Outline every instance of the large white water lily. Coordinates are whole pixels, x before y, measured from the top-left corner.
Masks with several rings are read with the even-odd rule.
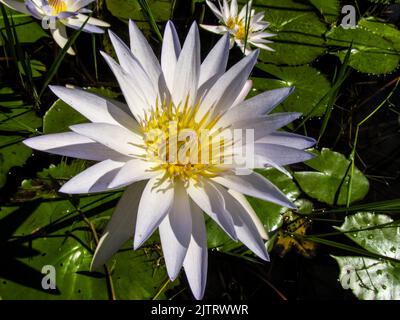
[[[237,0],[232,0],[230,5],[227,0],[219,1],[216,6],[216,1],[207,0],[206,3],[218,19],[219,19],[220,25],[216,26],[200,24],[200,26],[206,30],[218,34],[230,33],[230,41],[231,47],[236,43],[242,51],[247,55],[252,51],[251,46],[253,46],[270,51],[275,51],[265,44],[272,43],[272,41],[266,39],[276,35],[264,31],[269,25],[268,21],[264,21],[264,12],[255,13],[255,10],[252,9],[252,0],[249,1],[239,12]]]
[[[62,48],[64,47],[68,40],[66,29],[66,26],[75,29],[80,29],[85,22],[86,23],[82,30],[89,33],[104,33],[104,30],[100,27],[109,27],[109,24],[96,18],[88,17],[86,14],[91,12],[86,6],[95,1],[96,0],[27,0],[23,1],[13,0],[0,0],[0,2],[6,5],[12,9],[22,13],[30,15],[37,19],[41,20],[43,28],[49,29],[56,43]],[[76,54],[73,49],[69,48],[67,52],[72,55]]]
[[[229,35],[224,35],[201,63],[198,26],[194,22],[182,47],[173,24],[168,21],[165,30],[160,63],[145,38],[134,23],[130,22],[129,27],[131,48],[127,47],[113,32],[109,33],[120,64],[107,55],[102,53],[118,81],[127,104],[111,101],[81,90],[62,87],[50,87],[56,95],[87,118],[92,123],[72,125],[69,132],[41,136],[24,140],[25,144],[35,149],[55,154],[99,162],[62,185],[60,192],[71,194],[101,192],[127,187],[99,242],[92,261],[92,268],[102,266],[132,235],[134,249],[139,248],[158,227],[168,275],[174,281],[183,266],[194,296],[199,299],[203,297],[207,275],[207,247],[204,212],[220,226],[232,239],[241,241],[264,261],[269,259],[263,239],[267,237],[262,224],[243,195],[248,195],[290,207],[294,206],[279,189],[261,175],[251,171],[246,175],[238,175],[236,170],[241,164],[212,161],[193,161],[185,156],[171,161],[168,150],[173,138],[187,132],[197,134],[206,129],[214,137],[235,129],[254,129],[254,166],[249,168],[272,166],[284,170],[281,166],[310,159],[313,156],[303,150],[315,144],[313,139],[277,130],[299,117],[299,113],[268,113],[291,93],[294,88],[284,88],[266,92],[245,101],[252,84],[248,78],[257,60],[257,50],[226,70],[229,51]],[[228,158],[236,147],[227,140],[206,139],[198,150],[213,150],[212,158]],[[169,146],[160,142],[154,132],[170,137]],[[171,133],[170,123],[175,124],[175,133]]]

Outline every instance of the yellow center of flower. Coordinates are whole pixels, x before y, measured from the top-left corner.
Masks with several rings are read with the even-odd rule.
[[[62,12],[68,11],[68,8],[66,4],[63,0],[48,0],[49,5],[51,6],[53,15],[57,15]]]
[[[240,40],[244,40],[246,36],[246,25],[244,20],[242,19],[239,20],[237,17],[235,18],[230,17],[227,21],[226,24],[227,27],[231,30],[233,35],[234,35],[235,39]]]
[[[226,169],[221,169],[220,160],[215,159],[215,155],[220,153],[223,148],[227,146],[227,141],[218,139],[216,144],[213,138],[221,131],[219,130],[214,130],[210,133],[220,118],[220,116],[211,116],[210,112],[206,113],[201,119],[196,120],[200,105],[190,107],[187,100],[186,103],[176,106],[172,103],[155,104],[156,106],[150,113],[146,114],[144,118],[141,122],[141,126],[147,150],[147,155],[148,159],[157,163],[159,165],[153,170],[165,170],[167,176],[173,179],[178,178],[184,181],[191,179],[197,179],[201,176],[206,177],[214,177]],[[217,148],[219,152],[215,150]]]

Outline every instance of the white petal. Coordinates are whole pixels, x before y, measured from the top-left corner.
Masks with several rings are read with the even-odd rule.
[[[71,130],[77,133],[87,137],[108,147],[116,151],[125,155],[132,156],[144,155],[144,149],[138,146],[143,146],[143,139],[139,136],[131,131],[125,128],[120,126],[103,123],[89,123],[85,124],[81,124],[69,126]]]
[[[102,192],[112,190],[108,186],[117,173],[124,163],[111,160],[106,160],[92,166],[74,177],[62,186],[62,188],[58,191],[67,194],[82,194],[89,193]]]
[[[104,58],[114,74],[119,84],[123,94],[130,109],[135,118],[139,121],[144,117],[145,112],[150,109],[150,107],[143,93],[140,88],[137,84],[138,79],[136,79],[130,75],[106,53],[100,52]]]
[[[190,201],[191,206],[192,226],[192,234],[188,250],[185,258],[183,264],[186,276],[192,291],[195,298],[199,300],[203,297],[207,279],[208,254],[207,245],[207,238],[205,224],[203,214],[200,208],[192,201]]]
[[[187,189],[188,194],[196,204],[218,224],[233,240],[236,240],[237,238],[234,228],[232,217],[226,212],[224,200],[222,196],[218,191],[215,186],[215,185],[203,179],[199,183],[193,182],[190,183]]]
[[[112,216],[105,229],[101,238],[100,239],[93,257],[91,265],[91,270],[96,269],[105,264],[110,257],[114,255],[125,242],[133,236],[134,229],[136,224],[137,212],[140,198],[146,184],[146,182],[142,181],[129,186],[120,199]]]
[[[218,187],[225,200],[227,210],[232,216],[234,222],[235,230],[237,234],[239,240],[242,242],[259,257],[269,262],[268,254],[264,243],[261,236],[256,227],[252,219],[243,206],[229,193],[222,187]]]
[[[256,141],[258,143],[262,143],[275,144],[289,147],[304,150],[302,149],[307,149],[312,147],[316,143],[315,139],[308,137],[296,134],[285,132],[275,132]]]
[[[109,35],[117,55],[119,62],[121,66],[130,76],[133,83],[132,83],[138,90],[147,103],[147,112],[150,110],[151,106],[155,106],[156,101],[158,96],[158,90],[157,83],[152,83],[151,79],[135,57],[130,50],[120,38],[111,31],[109,29]],[[155,88],[154,84],[157,86]]]
[[[74,0],[76,1],[71,1],[72,3],[71,9],[73,9],[77,10],[82,8],[85,7],[91,3],[95,1],[96,0],[76,0],[78,1]]]
[[[222,20],[224,19],[222,14],[220,10],[216,7],[212,1],[208,0],[206,0],[206,2],[210,9],[211,9],[218,19]]]
[[[172,22],[168,21],[166,25],[163,40],[161,58],[161,66],[168,89],[172,92],[175,72],[176,66],[180,52],[181,52],[181,47],[177,33],[175,28]]]
[[[229,110],[223,115],[218,123],[218,127],[224,127],[238,122],[242,122],[244,119],[257,119],[261,116],[264,116],[270,112],[278,105],[284,101],[293,91],[295,87],[287,87],[279,89],[264,92],[256,96],[244,101],[236,106]]]
[[[187,98],[189,98],[189,106],[193,105],[197,95],[197,89],[199,81],[200,71],[200,44],[199,33],[196,22],[194,22],[191,27],[188,34],[178,59],[175,71],[172,95],[173,102],[177,105],[181,103],[185,103]]]
[[[196,118],[201,119],[211,107],[215,106],[215,113],[221,112],[231,107],[233,103],[236,99],[247,80],[254,66],[257,61],[258,51],[254,51],[252,54],[244,58],[227,71],[224,75],[221,76],[218,82],[214,84],[210,90],[206,95]]]
[[[10,8],[21,13],[25,14],[30,15],[30,12],[27,10],[25,5],[24,2],[13,0],[2,0],[1,2]]]
[[[132,53],[138,60],[142,66],[149,76],[153,84],[159,84],[160,96],[165,92],[165,80],[163,77],[161,68],[159,62],[154,53],[152,49],[144,36],[133,21],[130,20],[129,23],[130,45]]]
[[[143,192],[139,205],[137,221],[134,238],[134,248],[135,250],[141,246],[150,236],[169,212],[173,204],[174,193],[174,189],[169,179],[161,180],[162,176],[158,176],[149,180]]]
[[[227,28],[224,26],[216,26],[200,24],[200,27],[210,32],[217,34],[223,34],[228,32]]]
[[[224,186],[229,189],[233,189],[235,191],[267,201],[275,203],[289,208],[296,209],[296,208],[284,194],[274,185],[265,178],[256,172],[252,172],[251,174],[238,176],[239,175],[227,175],[216,177],[210,179]]]
[[[23,143],[29,147],[38,150],[54,154],[87,160],[101,161],[109,159],[117,161],[126,161],[130,158],[109,148],[86,137],[73,132],[66,132],[64,133],[50,134],[31,138],[24,140]]]
[[[151,162],[138,159],[132,159],[124,164],[124,165],[115,177],[108,187],[113,188],[118,188],[126,186],[133,183],[137,181],[149,179],[155,176],[159,176],[159,172],[155,171],[156,164]]]
[[[233,102],[232,107],[232,108],[239,104],[243,102],[249,93],[252,87],[253,83],[253,81],[252,80],[248,80],[243,87],[235,101]]]
[[[227,63],[229,55],[229,35],[227,34],[222,37],[212,49],[207,56],[201,65],[201,68],[199,82],[199,87],[204,86],[203,90],[199,89],[199,91],[203,92],[211,87],[226,70]]]
[[[237,122],[230,127],[234,128],[249,129],[254,129],[254,136],[255,142],[262,138],[270,134],[292,122],[300,117],[301,113],[288,113],[276,113],[256,119],[246,119]]]
[[[237,0],[232,0],[231,3],[230,9],[230,13],[232,17],[236,17],[238,14],[238,7]]]
[[[174,281],[178,275],[182,266],[190,242],[192,230],[192,222],[189,198],[183,185],[184,184],[178,182],[175,185],[173,205],[169,213],[160,224],[159,230],[163,253],[168,274],[171,280]]]
[[[84,116],[92,122],[100,122],[123,126],[130,129],[137,129],[137,122],[129,115],[111,102],[97,95],[78,89],[71,89],[59,86],[50,86],[50,90],[56,95],[62,100]]]
[[[273,52],[275,51],[274,49],[264,44],[259,42],[255,42],[251,41],[250,43],[259,48],[262,49]]]
[[[62,48],[64,48],[64,47],[68,41],[68,35],[67,37],[66,27],[61,23],[57,23],[56,28],[50,28],[50,31],[56,43]],[[75,53],[71,46],[67,52],[67,53],[71,55],[75,55]]]
[[[248,18],[251,16],[251,11],[252,1],[249,1],[248,3],[244,5],[239,13],[239,18],[242,19],[246,19],[246,14]]]
[[[228,1],[227,0],[223,0],[223,5],[221,10],[224,16],[225,20],[229,18],[230,16],[230,8],[228,4]]]
[[[315,155],[304,151],[289,147],[279,145],[264,143],[255,143],[254,147],[254,151],[256,155],[264,156],[280,166],[306,161],[312,159]]]
[[[90,17],[87,23],[88,24],[96,26],[105,27],[110,27],[110,24],[101,20],[94,18]],[[84,23],[88,17],[85,15],[81,14],[77,14],[77,18],[82,22]]]
[[[95,33],[100,34],[104,33],[104,30],[94,25],[91,25],[87,23],[84,26],[84,22],[88,19],[88,16],[82,15],[81,15],[79,19],[78,16],[74,16],[61,20],[65,25],[69,27],[77,30],[82,28],[82,31],[90,33]]]
[[[262,239],[267,240],[269,239],[268,235],[264,226],[262,222],[248,201],[244,195],[235,191],[230,189],[228,191],[243,207],[251,218],[258,231],[258,232],[262,238]]]

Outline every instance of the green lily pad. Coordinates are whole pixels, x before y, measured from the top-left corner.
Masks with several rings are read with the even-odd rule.
[[[67,181],[84,170],[86,167],[86,161],[80,160],[74,160],[70,163],[63,161],[57,165],[52,164],[49,168],[47,168],[38,173],[36,178],[23,180],[21,186],[13,199],[14,201],[19,202],[30,200],[30,201],[40,199],[53,199],[59,197],[57,192],[60,187]]]
[[[108,9],[112,15],[122,20],[126,21],[130,19],[136,22],[147,22],[146,16],[142,10],[138,0],[106,0],[106,4]],[[172,2],[168,0],[147,0],[147,2],[156,22],[165,22],[171,17],[172,7]]]
[[[308,66],[288,67],[281,67],[268,64],[258,63],[257,67],[279,79],[253,78],[253,85],[254,89],[252,93],[253,95],[269,90],[291,86],[295,86],[295,91],[282,103],[273,110],[276,112],[299,112],[306,116],[321,116],[325,113],[327,106],[328,94],[331,88],[330,83],[322,73],[316,69]]]
[[[268,52],[261,49],[260,58],[263,62],[273,63],[280,65],[300,65],[309,63],[316,59],[320,55],[324,54],[326,50],[323,36],[327,30],[326,24],[320,21],[312,6],[292,0],[260,0],[255,3],[254,7],[257,11],[265,11],[265,21],[270,22],[270,27],[266,30],[278,36],[271,38],[274,42],[271,46],[276,52]]]
[[[11,168],[20,166],[24,165],[27,160],[31,155],[32,153],[31,149],[27,147],[22,144],[23,138],[20,136],[0,136],[0,189],[5,185],[7,180],[7,176]]]
[[[341,227],[336,229],[347,233],[345,235],[365,249],[371,252],[400,260],[400,249],[397,243],[400,232],[400,223],[398,222],[393,224],[393,219],[389,216],[381,214],[376,214],[369,212],[362,212],[351,216],[346,217],[345,221]],[[368,229],[370,230],[358,231],[364,229]],[[381,226],[378,228],[373,228],[377,226]]]
[[[2,88],[0,91],[0,131],[14,132],[23,133],[27,133],[33,131],[41,126],[42,122],[33,109],[33,107],[24,103],[19,95],[15,94],[13,90],[9,88]]]
[[[18,13],[10,9],[6,8],[8,19],[11,25],[11,18],[14,23],[15,28],[19,43],[33,43],[43,37],[48,37],[47,33],[43,30],[37,21],[31,17],[27,15]],[[0,28],[3,30],[5,27],[3,16],[0,13]],[[0,37],[0,46],[4,45],[3,37]]]
[[[297,172],[294,173],[294,177],[303,191],[309,196],[321,202],[324,202],[330,205],[334,205],[337,192],[339,191],[336,205],[342,205],[346,204],[349,180],[349,174],[348,169],[351,162],[343,155],[325,148],[321,152],[313,151],[318,156],[305,162],[307,165],[317,171]],[[350,203],[363,199],[369,191],[369,183],[367,178],[355,167],[350,198]]]
[[[108,284],[109,278],[102,272],[90,272],[90,264],[95,246],[95,241],[91,230],[75,207],[69,200],[52,201],[42,202],[37,207],[11,208],[3,208],[0,212],[0,221],[8,220],[7,226],[17,225],[9,236],[18,238],[17,242],[10,240],[0,243],[6,257],[0,267],[0,290],[2,299],[109,299],[111,295]],[[127,246],[113,257],[110,269],[116,299],[147,299],[155,297],[167,278],[167,275],[159,247],[149,248],[133,251],[131,241],[128,241]],[[86,197],[82,198],[78,207],[83,214],[95,225],[102,219],[104,224],[112,213],[120,194],[115,193]],[[54,266],[56,274],[56,290],[44,290],[41,285],[44,275],[41,273],[43,266]],[[18,266],[12,274],[7,271],[14,266]],[[160,297],[165,299],[165,291]],[[176,286],[177,281],[168,287]],[[22,256],[17,253],[24,252]]]
[[[345,29],[341,27],[335,27],[326,34],[328,45],[340,48],[335,53],[343,61],[349,47],[352,46],[352,49],[349,61],[349,65],[355,69],[364,73],[381,74],[386,74],[395,70],[400,62],[400,31],[390,24],[385,24],[362,19],[358,24],[357,28],[351,29]]]
[[[309,0],[309,1],[320,13],[325,18],[327,22],[332,23],[336,21],[339,15],[341,7],[340,5],[340,1],[338,0]]]
[[[400,300],[400,264],[390,263],[383,261],[363,257],[351,256],[345,256],[341,257],[337,256],[333,256],[339,265],[340,270],[339,281],[344,289],[351,289],[355,296],[363,300]]]
[[[6,132],[8,135],[0,135],[0,189],[4,186],[6,182],[8,173],[11,168],[24,165],[31,154],[31,149],[22,144],[22,141],[27,137],[28,133],[33,132],[41,126],[42,121],[35,113],[32,106],[25,105],[19,96],[15,94],[10,88],[4,88],[0,90],[0,131]]]
[[[43,131],[45,134],[58,133],[63,132],[70,131],[69,126],[76,124],[85,123],[89,121],[82,115],[60,99],[58,99],[50,108],[46,113],[43,118]]]
[[[86,123],[90,121],[74,109],[64,102],[58,98],[46,113],[43,118],[43,131],[45,134],[58,133],[63,132],[70,131],[69,127],[75,124]],[[109,89],[104,87],[98,88],[89,88],[91,87],[85,89],[85,90],[98,95],[102,96],[106,98],[115,99],[121,95]]]
[[[339,279],[344,289],[351,289],[354,294],[360,299],[367,300],[400,300],[400,262],[396,262],[383,259],[378,260],[369,258],[354,256],[346,256],[342,257],[334,256],[339,265],[340,271]],[[400,249],[398,246],[398,236],[400,232],[400,223],[394,223],[392,218],[386,215],[376,214],[369,212],[361,212],[346,218],[342,226],[338,229],[346,233],[347,236],[363,248],[373,253],[400,260]]]

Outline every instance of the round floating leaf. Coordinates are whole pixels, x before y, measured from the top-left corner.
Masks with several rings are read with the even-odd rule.
[[[386,215],[380,214],[376,214],[369,212],[363,212],[350,216],[346,217],[345,221],[341,227],[338,230],[345,232],[348,237],[365,249],[371,252],[388,257],[394,258],[400,260],[400,249],[397,243],[400,232],[400,222],[392,223],[393,219]]]
[[[257,67],[279,79],[253,78],[253,83],[254,89],[252,94],[257,94],[269,90],[291,86],[295,86],[295,91],[282,103],[274,110],[277,112],[299,112],[306,116],[310,115],[315,116],[321,116],[325,113],[327,106],[328,94],[331,88],[330,84],[326,77],[321,72],[314,68],[308,66],[288,67],[280,67],[268,64],[258,63]]]
[[[141,250],[133,251],[131,241],[129,241],[124,248],[117,253],[114,257],[114,262],[112,265],[112,271],[117,299],[126,299],[141,300],[154,298],[163,285],[168,279],[164,262],[161,255],[161,250],[159,246],[149,247]],[[158,298],[161,299],[166,299],[165,291],[179,284],[179,280],[175,280],[174,282],[169,284]]]
[[[138,0],[106,0],[106,4],[108,9],[112,14],[114,16],[125,21],[131,19],[137,22],[147,22],[146,16]],[[152,14],[157,22],[164,22],[168,20],[171,15],[172,5],[172,1],[166,0],[147,0],[147,2],[152,13]]]
[[[82,115],[60,99],[58,99],[49,109],[44,116],[43,121],[43,130],[45,134],[56,133],[70,131],[69,126],[76,124],[85,123],[90,121]],[[120,94],[114,92],[108,88],[101,87],[99,88],[92,88],[88,87],[90,88],[85,88],[85,90],[105,98],[114,99],[120,96]]]
[[[384,74],[389,73],[396,69],[400,61],[400,45],[399,36],[400,32],[393,26],[386,24],[361,20],[356,29],[345,29],[341,27],[335,27],[327,33],[327,44],[331,46],[340,48],[336,53],[343,62],[349,47],[352,46],[351,54],[349,61],[349,65],[359,71],[367,73],[378,74]]]
[[[276,52],[261,50],[260,59],[265,62],[283,65],[299,65],[311,62],[326,52],[323,36],[327,30],[326,24],[320,21],[312,6],[292,0],[261,0],[255,2],[254,7],[256,11],[265,11],[265,21],[270,22],[270,26],[267,31],[278,36],[271,38],[274,42],[271,46]]]
[[[0,136],[0,189],[4,186],[6,182],[8,173],[11,168],[24,165],[27,160],[31,155],[32,153],[31,149],[22,144],[23,137],[19,136]]]
[[[89,121],[82,115],[60,99],[58,99],[49,109],[44,116],[43,121],[43,132],[46,134],[56,133],[70,131],[69,126],[76,124],[85,123]]]
[[[1,225],[7,225],[7,229],[1,231],[2,238],[18,237],[18,241],[9,240],[1,243],[4,260],[0,266],[0,290],[2,299],[109,299],[111,295],[108,284],[109,278],[102,272],[90,272],[90,264],[95,246],[95,241],[91,229],[83,219],[81,212],[95,225],[101,220],[105,223],[113,211],[120,194],[114,193],[81,198],[79,205],[66,200],[62,200],[47,202],[41,202],[39,206],[29,206],[1,209],[0,214]],[[161,259],[161,252],[159,247],[133,251],[131,241],[128,241],[126,248],[114,256],[110,265],[111,278],[113,282],[116,298],[121,299],[146,299],[154,297],[167,279],[166,271]],[[45,275],[40,272],[45,265],[54,267],[56,274],[56,290],[43,290],[42,285],[42,280]],[[166,297],[162,293],[161,298]],[[78,206],[79,210],[74,207]]]
[[[340,0],[309,0],[310,3],[323,15],[327,22],[332,23],[336,21],[339,15],[340,9],[341,8],[340,4]]]
[[[27,137],[27,133],[33,132],[41,126],[42,121],[33,110],[33,107],[25,105],[18,95],[17,95],[9,88],[4,88],[0,90],[0,131],[7,132],[7,135],[0,135],[0,188],[4,186],[6,182],[8,172],[12,167],[25,165],[26,160],[31,156],[31,149],[22,144],[22,141]]]
[[[363,257],[351,256],[345,256],[341,257],[337,256],[333,256],[338,263],[340,270],[339,280],[344,289],[351,289],[355,296],[363,300],[400,300],[400,263],[392,263]]]
[[[59,165],[50,165],[50,167],[45,169],[38,173],[36,178],[23,180],[21,186],[16,194],[13,198],[14,201],[20,202],[29,200],[44,199],[53,199],[58,197],[58,190],[62,184],[83,171],[86,167],[86,162],[82,160],[74,160],[69,165],[66,161],[62,161]]]
[[[33,43],[43,37],[49,37],[46,33],[41,27],[37,21],[29,16],[22,14],[16,12],[10,9],[6,8],[8,19],[11,25],[11,18],[14,23],[15,28],[19,43]],[[4,30],[5,27],[4,20],[3,16],[0,13],[0,29]],[[0,37],[0,46],[4,44],[3,41],[3,37]],[[3,30],[3,35],[5,33]]]
[[[378,260],[369,258],[353,256],[335,257],[335,258],[339,265],[340,269],[339,279],[344,289],[351,289],[356,296],[360,299],[369,300],[400,300],[400,263],[383,259]],[[365,249],[373,253],[400,260],[400,249],[398,246],[398,236],[400,232],[400,226],[399,222],[394,222],[392,218],[386,215],[376,214],[369,212],[361,212],[346,218],[342,226],[338,229],[346,233],[348,237]]]
[[[294,176],[301,188],[307,195],[320,201],[331,205],[335,205],[335,198],[337,197],[336,205],[342,205],[346,204],[349,180],[349,170],[350,161],[341,154],[324,148],[321,152],[313,151],[318,156],[305,162],[308,166],[316,170],[315,172],[295,172]],[[355,168],[350,197],[350,202],[361,200],[365,197],[369,189],[369,182],[362,172]]]
[[[7,88],[2,88],[0,91],[0,131],[15,132],[22,133],[26,133],[31,132],[38,128],[42,125],[42,120],[36,114],[33,109],[32,105],[27,105],[22,101],[20,96],[14,93],[13,89]]]

